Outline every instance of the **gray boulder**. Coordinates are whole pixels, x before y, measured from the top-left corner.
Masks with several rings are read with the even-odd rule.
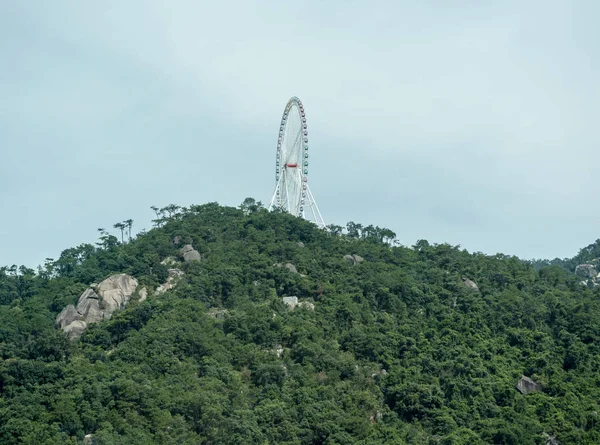
[[[95,293],[93,289],[89,288],[81,295],[78,301],[77,306],[77,312],[82,315],[84,320],[88,323],[96,322],[101,321],[104,317],[103,311],[100,307],[100,297]]]
[[[297,307],[304,308],[314,311],[315,307],[314,303],[306,301],[302,302],[297,303]]]
[[[594,278],[596,277],[598,273],[594,265],[592,264],[581,264],[577,266],[576,265],[575,274],[577,275],[586,278]]]
[[[97,286],[96,291],[100,295],[102,302],[103,314],[103,318],[109,319],[114,311],[122,308],[126,306],[137,287],[138,281],[134,278],[126,274],[119,274],[108,277]]]
[[[162,284],[157,287],[154,293],[156,295],[164,292],[175,287],[179,278],[184,275],[184,272],[176,268],[168,269],[169,274],[166,282]]]
[[[474,291],[479,292],[479,289],[477,284],[473,281],[467,278],[463,278],[463,284],[469,289]]]
[[[141,289],[139,293],[139,300],[138,300],[140,303],[146,300],[148,296],[148,292],[146,287],[145,287]]]
[[[297,297],[295,296],[290,296],[288,297],[282,297],[282,299],[283,303],[287,305],[289,310],[294,310],[296,307],[301,308],[305,308],[309,310],[313,310],[316,308],[315,307],[314,303],[307,301],[299,302]]]
[[[76,320],[67,326],[62,330],[67,334],[69,340],[75,340],[79,338],[87,328],[87,322],[79,320]]]
[[[523,394],[527,394],[537,392],[542,392],[542,386],[538,383],[534,381],[530,378],[523,375],[516,386],[516,388]]]
[[[126,274],[118,274],[109,277],[97,285],[89,288],[81,294],[77,302],[77,306],[69,305],[57,316],[56,325],[68,335],[69,339],[74,340],[80,337],[87,327],[88,323],[93,323],[110,318],[113,312],[126,306],[131,296],[136,290],[138,283],[136,279]]]
[[[83,321],[83,315],[79,314],[73,305],[69,305],[63,309],[56,319],[56,325],[59,329],[63,329],[75,321]]]
[[[289,263],[276,263],[272,266],[280,268],[285,268],[289,270],[291,272],[295,274],[302,275],[300,274],[299,274],[295,265],[291,263],[287,262]]]
[[[185,262],[194,261],[199,261],[201,260],[201,256],[199,252],[194,249],[192,245],[188,244],[188,245],[183,246],[180,251],[181,254]]]
[[[355,254],[346,254],[348,255],[344,255],[343,258],[345,260],[349,263],[353,265],[355,265],[364,261],[364,260],[365,259],[360,256]]]
[[[291,296],[287,297],[283,297],[282,299],[284,304],[286,304],[290,310],[293,310],[298,304],[298,298],[295,296]]]

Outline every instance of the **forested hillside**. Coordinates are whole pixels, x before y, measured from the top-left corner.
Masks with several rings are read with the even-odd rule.
[[[472,254],[453,245],[431,245],[422,239],[411,247],[397,246],[390,230],[353,223],[323,231],[308,222],[282,212],[269,212],[249,199],[239,209],[212,204],[158,209],[154,228],[131,239],[102,230],[97,244],[68,249],[36,271],[23,267],[0,268],[0,443],[5,444],[193,444],[444,444],[600,444],[600,288],[584,284],[569,268],[522,261],[513,256]],[[80,338],[71,341],[55,324],[57,315],[91,286],[114,274],[129,274],[150,291],[144,302],[136,295],[108,320],[90,324]],[[168,257],[173,257],[182,273],[172,288],[155,295],[153,291],[170,277]],[[538,390],[525,395],[515,388],[523,375],[532,378]],[[182,261],[181,247],[191,244],[201,260]],[[292,309],[282,298],[294,296],[301,304]]]

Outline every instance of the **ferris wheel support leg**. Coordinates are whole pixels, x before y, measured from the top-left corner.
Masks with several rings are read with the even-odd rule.
[[[320,228],[325,228],[326,226],[318,207],[318,206],[313,196],[309,186],[307,185],[307,191],[310,198],[311,204],[314,208],[313,212],[315,217],[315,221]]]
[[[281,181],[282,181],[283,174],[284,173],[280,174],[278,182],[277,182],[275,190],[270,202],[268,209],[270,212],[273,208],[276,200],[277,194],[280,190]]]

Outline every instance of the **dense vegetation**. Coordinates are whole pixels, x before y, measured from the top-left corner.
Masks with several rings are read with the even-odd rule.
[[[353,223],[325,231],[282,212],[268,212],[249,199],[238,209],[211,204],[180,209],[175,206],[158,210],[154,228],[125,242],[122,226],[120,239],[101,229],[99,244],[74,247],[35,271],[24,267],[0,268],[0,444],[81,444],[85,434],[93,434],[95,444],[344,444],[546,444],[547,435],[555,435],[561,444],[600,444],[600,355],[600,290],[588,288],[563,265],[536,265],[509,256],[472,254],[448,244],[432,245],[422,240],[411,248],[395,245],[392,231]],[[116,313],[110,320],[92,326],[73,344],[53,325],[57,314],[68,304],[74,303],[87,286],[114,273],[128,272],[151,289],[165,281],[168,271],[160,260],[178,253],[175,238],[194,245],[204,260],[182,264],[185,275],[176,288]],[[524,373],[543,385],[543,392],[522,395],[514,387]],[[289,311],[280,297],[293,295],[316,306]],[[342,258],[346,254],[358,254],[366,260],[355,266]],[[293,262],[299,274],[272,265]],[[480,292],[463,284],[464,277],[477,282]],[[275,351],[277,344],[284,348],[280,357]]]

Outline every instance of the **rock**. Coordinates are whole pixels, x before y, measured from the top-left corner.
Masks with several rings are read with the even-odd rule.
[[[522,394],[527,394],[535,392],[542,392],[542,386],[538,383],[534,381],[530,378],[525,376],[522,376],[516,387]]]
[[[299,241],[298,243],[297,241],[297,246],[301,248],[305,247],[305,244],[303,242]]]
[[[162,260],[160,264],[167,266],[171,266],[177,264],[178,262],[175,257],[169,256]]]
[[[291,272],[298,275],[305,276],[300,274],[299,274],[295,265],[291,263],[276,263],[272,266],[277,267],[282,268],[282,267],[287,269]]]
[[[301,308],[305,308],[309,310],[313,310],[314,312],[315,307],[314,303],[306,301],[300,302],[299,302],[297,297],[295,296],[291,296],[287,297],[283,297],[282,299],[284,304],[288,305],[289,310],[294,310],[296,307]]]
[[[194,261],[199,261],[201,260],[201,256],[199,252],[195,250],[194,250],[185,253],[183,256],[185,262]]]
[[[355,261],[353,255],[346,254],[348,255],[344,255],[343,258],[345,260],[351,264],[355,264]]]
[[[156,295],[166,291],[175,287],[179,278],[184,275],[184,272],[177,268],[168,269],[169,274],[166,282],[157,287],[154,293]]]
[[[298,304],[298,298],[295,296],[291,296],[289,297],[283,297],[282,299],[284,304],[285,304],[290,308],[288,309],[293,310]]]
[[[575,274],[577,275],[586,278],[595,278],[598,274],[597,270],[593,264],[581,264],[577,266],[576,265]]]
[[[126,306],[131,296],[136,290],[138,283],[136,279],[126,274],[118,274],[109,277],[100,283],[97,288],[97,292],[100,296],[102,300],[102,305],[104,317],[105,319],[109,319],[114,311],[122,308]]]
[[[100,307],[100,297],[95,293],[93,289],[89,288],[81,295],[78,301],[76,310],[83,318],[87,323],[97,322],[102,320],[104,316],[103,312]]]
[[[59,329],[63,329],[75,321],[82,321],[83,319],[82,315],[78,313],[73,305],[69,305],[63,309],[56,319],[56,325]]]
[[[297,305],[297,307],[303,307],[309,310],[310,310],[314,311],[315,307],[314,303],[305,301],[306,302],[299,302]]]
[[[92,434],[88,434],[84,436],[83,444],[86,445],[93,445],[93,436]]]
[[[140,303],[146,300],[148,295],[148,292],[146,287],[145,287],[141,289],[139,293],[139,300],[138,300]]]
[[[126,306],[131,296],[136,290],[138,283],[136,279],[126,274],[117,274],[109,277],[100,283],[85,290],[79,298],[76,307],[72,305],[68,305],[57,317],[56,321],[57,327],[63,330],[68,336],[72,340],[79,338],[88,325],[106,319],[110,318],[113,312]]]
[[[273,350],[273,351],[279,359],[281,357],[284,351],[284,349],[282,345],[278,344],[277,346],[276,344]]]
[[[182,237],[180,236],[175,236],[172,241],[172,244],[176,246],[180,244],[181,243]]]
[[[479,292],[479,289],[477,284],[473,281],[467,278],[463,278],[463,283],[467,288],[477,292]]]
[[[87,322],[80,320],[75,320],[67,326],[62,329],[67,335],[70,340],[75,340],[79,338],[83,333],[87,327]]]
[[[542,436],[545,440],[545,445],[560,445],[557,439],[556,440],[556,436],[552,436],[545,432],[544,433],[543,431]]]
[[[180,252],[185,262],[194,261],[194,260],[199,261],[201,260],[201,256],[200,253],[193,248],[192,245],[188,244],[181,248]]]
[[[355,265],[359,263],[364,261],[364,257],[363,259],[361,256],[354,254],[346,254],[348,255],[344,255],[343,258],[345,260],[349,263],[353,265]]]

